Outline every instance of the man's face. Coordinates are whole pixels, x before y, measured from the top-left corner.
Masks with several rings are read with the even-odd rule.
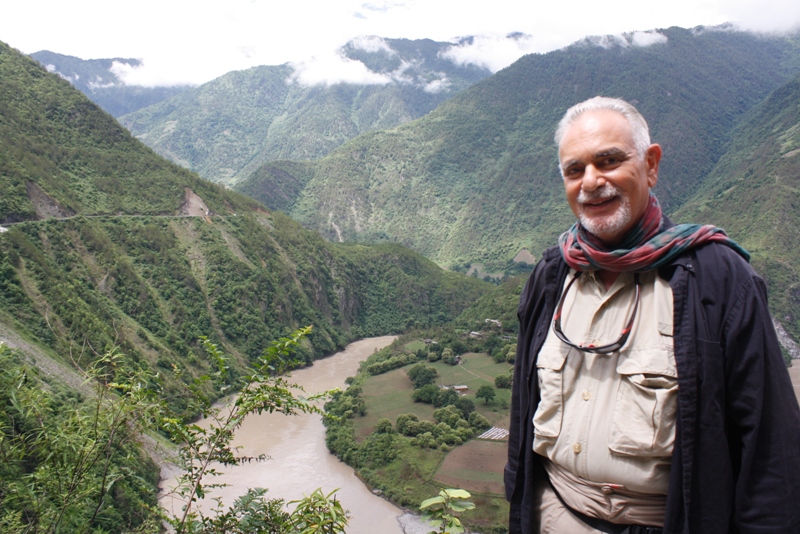
[[[607,245],[616,245],[645,213],[649,200],[649,189],[656,184],[661,151],[659,145],[651,145],[642,158],[636,149],[630,127],[626,118],[617,112],[606,110],[585,112],[569,126],[563,136],[558,150],[568,202],[571,208],[586,229]]]

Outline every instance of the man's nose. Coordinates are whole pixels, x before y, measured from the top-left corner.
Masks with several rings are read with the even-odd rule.
[[[597,168],[592,165],[588,165],[584,170],[584,174],[582,179],[581,188],[586,191],[591,192],[603,186],[605,182],[605,180],[601,172]]]

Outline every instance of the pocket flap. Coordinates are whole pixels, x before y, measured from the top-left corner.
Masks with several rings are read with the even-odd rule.
[[[570,348],[566,346],[561,342],[558,339],[556,344],[545,343],[538,356],[536,364],[537,368],[543,369],[547,369],[555,371],[561,371],[564,366]]]
[[[677,371],[673,354],[669,349],[662,347],[649,347],[645,348],[632,350],[621,353],[617,365],[617,373],[625,375],[647,374],[668,376],[673,378],[677,378]]]

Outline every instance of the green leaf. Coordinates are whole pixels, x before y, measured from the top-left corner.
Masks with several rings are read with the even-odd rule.
[[[441,504],[445,503],[445,499],[441,496],[437,496],[437,497],[430,498],[422,502],[420,506],[420,509],[424,509],[431,506],[435,504]]]

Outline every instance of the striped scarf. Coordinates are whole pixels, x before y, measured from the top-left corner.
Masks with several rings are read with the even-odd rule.
[[[681,224],[663,230],[662,212],[656,197],[651,193],[648,207],[643,217],[628,233],[618,247],[612,250],[605,248],[600,240],[585,230],[580,223],[576,223],[559,237],[559,241],[562,257],[569,266],[578,271],[604,270],[614,272],[643,272],[658,268],[668,263],[688,249],[710,242],[718,242],[730,247],[748,261],[750,256],[747,251],[727,236],[724,230],[711,225]]]

